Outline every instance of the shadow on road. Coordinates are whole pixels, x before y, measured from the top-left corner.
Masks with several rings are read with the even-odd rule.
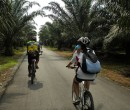
[[[43,83],[36,81],[34,81],[34,84],[31,84],[31,80],[29,80],[28,83],[28,88],[32,90],[37,90],[43,87]]]
[[[14,91],[16,92],[12,93],[8,93],[8,95],[6,92],[5,96],[4,94],[0,100],[0,105],[2,105],[2,103],[9,103],[18,98],[23,97],[23,95],[26,95],[26,93],[22,93]],[[0,110],[1,110],[1,109],[0,108]]]

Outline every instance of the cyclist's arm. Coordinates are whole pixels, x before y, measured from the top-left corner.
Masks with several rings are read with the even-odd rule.
[[[71,60],[67,66],[65,67],[70,67],[73,63],[77,62],[76,58],[76,54],[74,54]]]

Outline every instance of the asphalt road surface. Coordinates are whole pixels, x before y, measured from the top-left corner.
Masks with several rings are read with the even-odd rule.
[[[5,94],[1,100],[0,103],[0,110],[79,110],[72,104],[71,97],[71,88],[72,82],[74,75],[74,70],[70,69],[68,69],[64,66],[66,66],[68,62],[69,61],[59,56],[53,52],[43,48],[43,55],[40,56],[39,68],[36,73],[36,77],[35,82],[32,86],[30,83],[30,78],[28,78],[27,73],[28,75],[27,65],[28,67],[27,56],[24,60],[22,64],[16,74],[14,79],[10,85],[8,87]],[[95,110],[130,110],[130,91],[126,88],[116,84],[106,79],[102,78],[98,76],[95,82],[91,84],[90,90],[93,96],[95,105]]]

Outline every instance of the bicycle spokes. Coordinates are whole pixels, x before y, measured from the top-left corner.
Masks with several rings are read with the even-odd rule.
[[[94,105],[93,98],[90,92],[89,91],[85,91],[84,96],[84,108],[87,110],[94,110]]]

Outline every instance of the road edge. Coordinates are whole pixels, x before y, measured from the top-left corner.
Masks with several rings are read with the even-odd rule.
[[[1,100],[3,96],[6,91],[6,90],[9,85],[13,80],[15,75],[22,63],[26,56],[26,53],[24,53],[18,60],[18,64],[17,64],[12,68],[11,77],[2,83],[0,85],[0,100]]]

